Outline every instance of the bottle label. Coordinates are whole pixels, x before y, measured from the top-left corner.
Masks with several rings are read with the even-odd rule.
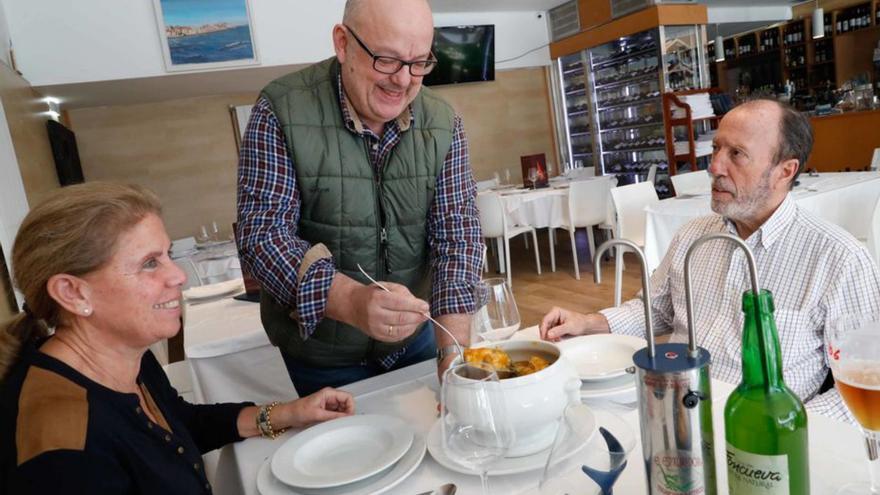
[[[789,475],[787,455],[764,455],[754,454],[740,450],[727,442],[727,464],[729,495],[789,495]]]
[[[704,484],[704,466],[702,458],[689,456],[687,452],[666,451],[653,456],[651,470],[652,482],[654,486],[652,493],[667,495],[704,495],[706,492]]]

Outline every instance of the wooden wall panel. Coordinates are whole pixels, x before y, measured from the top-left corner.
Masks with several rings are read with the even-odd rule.
[[[683,25],[706,24],[708,19],[706,5],[667,4],[650,7],[594,28],[550,44],[550,54],[553,59],[612,41],[622,36],[636,33],[662,25]]]
[[[0,95],[17,159],[28,203],[34,205],[52,191],[58,188],[59,184],[46,128],[48,108],[41,95],[34,90],[27,81],[4,64],[0,64]]]
[[[160,103],[78,109],[69,111],[69,119],[77,137],[84,173],[87,180],[118,180],[141,184],[157,192],[163,202],[166,224],[172,239],[196,234],[200,226],[215,220],[228,232],[235,215],[236,200],[237,156],[228,105],[240,105],[254,102],[256,94],[238,94],[177,100]],[[543,67],[496,72],[496,81],[437,87],[437,91],[451,103],[462,116],[469,140],[471,161],[477,180],[490,178],[497,170],[503,178],[505,169],[510,169],[515,179],[520,177],[519,156],[544,152],[554,167],[558,164],[555,154],[546,71]]]
[[[556,155],[552,125],[552,118],[546,72],[545,68],[529,68],[496,72],[496,81],[490,82],[436,87],[437,91],[452,104],[462,117],[469,141],[471,163],[476,180],[490,179],[495,171],[503,178],[505,169],[509,169],[514,180],[521,180],[520,156],[541,153],[545,153],[549,162],[554,166],[553,173],[557,173],[559,161]]]
[[[72,127],[76,133],[86,181],[110,180],[134,183],[148,187],[158,194],[163,203],[166,226],[172,239],[198,234],[200,226],[216,221],[226,236],[231,232],[231,224],[235,218],[237,154],[228,105],[240,105],[254,102],[257,94],[245,94],[184,99],[158,103],[76,109],[68,112]]]
[[[578,0],[578,11],[580,22],[581,30],[586,30],[611,21],[612,20],[611,11],[611,4],[610,0]]]
[[[880,148],[880,110],[874,110],[811,118],[814,134],[814,146],[807,166],[822,171],[842,171],[848,167],[852,170],[860,170],[869,165],[875,148]]]

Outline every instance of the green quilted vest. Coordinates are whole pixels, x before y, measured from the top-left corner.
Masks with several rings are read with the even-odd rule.
[[[427,232],[428,214],[433,200],[435,184],[451,145],[454,123],[454,110],[430,90],[423,88],[411,105],[414,121],[377,172],[371,164],[366,141],[345,127],[338,97],[337,77],[339,65],[334,57],[303,70],[277,79],[263,89],[262,96],[269,100],[286,139],[288,151],[293,159],[301,198],[301,214],[298,235],[313,244],[324,243],[333,254],[338,270],[361,283],[369,283],[356,268],[359,263],[373,278],[404,284],[418,297],[427,300],[430,295],[430,265]],[[310,366],[333,367],[350,366],[377,359],[397,350],[415,337],[399,343],[389,344],[373,340],[355,328],[326,317],[309,339],[302,339],[297,324],[289,317],[290,309],[265,296],[261,302],[261,317],[271,342],[296,359]]]

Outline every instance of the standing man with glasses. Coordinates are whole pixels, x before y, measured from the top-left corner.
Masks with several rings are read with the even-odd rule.
[[[245,264],[262,285],[261,318],[272,343],[279,347],[297,392],[303,396],[324,386],[339,386],[437,356],[439,373],[455,358],[453,338],[426,320],[430,313],[464,345],[468,344],[470,316],[474,308],[472,289],[480,274],[482,242],[475,200],[476,188],[469,164],[467,143],[461,119],[441,97],[422,87],[422,80],[437,64],[432,54],[433,18],[426,0],[347,0],[342,22],[332,29],[335,57],[277,79],[264,88],[254,108],[241,146],[238,191],[238,246]],[[392,291],[383,292],[359,272],[358,265]]]

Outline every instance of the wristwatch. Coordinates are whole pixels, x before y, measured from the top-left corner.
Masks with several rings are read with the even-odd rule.
[[[438,363],[443,361],[447,357],[453,354],[460,355],[459,347],[453,344],[449,345],[437,349],[437,359]]]

